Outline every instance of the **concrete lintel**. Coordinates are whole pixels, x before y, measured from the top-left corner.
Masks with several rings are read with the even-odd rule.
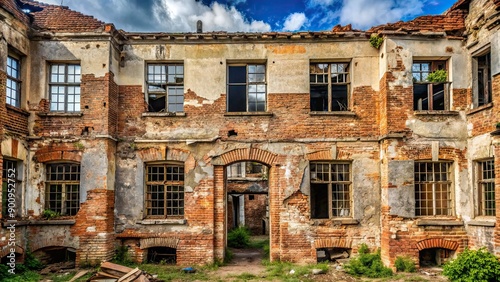
[[[151,219],[144,219],[146,220],[138,221],[137,224],[148,225],[183,225],[187,224],[187,220],[185,219],[155,219],[157,220]]]
[[[76,221],[77,220],[27,220],[23,221],[16,221],[15,224],[17,226],[39,225],[74,225]],[[7,221],[2,223],[3,228],[4,227],[9,227],[12,222]]]
[[[472,226],[478,226],[491,227],[495,227],[496,223],[493,221],[486,221],[476,220],[472,220],[468,222],[467,221],[467,225]]]

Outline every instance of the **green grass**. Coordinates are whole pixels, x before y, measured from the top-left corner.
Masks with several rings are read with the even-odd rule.
[[[158,275],[157,279],[160,279],[166,281],[191,281],[195,280],[202,281],[211,281],[210,277],[207,273],[210,266],[204,267],[195,267],[196,271],[195,273],[185,273],[182,271],[182,267],[170,265],[150,264],[143,264],[138,266],[138,268],[152,275]]]
[[[296,265],[289,262],[273,262],[265,261],[266,271],[266,279],[270,280],[289,281],[289,282],[296,281],[312,281],[313,274],[312,273],[312,269],[321,269],[327,272],[329,267],[327,262],[323,263],[316,264],[300,265]],[[293,270],[293,273],[290,272]]]
[[[34,271],[29,270],[23,272],[19,274],[15,274],[2,279],[3,282],[36,282],[41,280],[41,275]]]

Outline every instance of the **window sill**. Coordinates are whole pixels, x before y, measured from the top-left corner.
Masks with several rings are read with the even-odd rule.
[[[240,116],[265,116],[272,117],[274,113],[270,112],[227,112],[223,115],[227,117]]]
[[[185,117],[187,113],[183,112],[145,112],[147,113],[142,113],[142,117]]]
[[[415,222],[417,226],[464,226],[464,222],[462,220],[442,219],[419,219]]]
[[[187,220],[185,219],[145,219],[141,221],[137,221],[137,224],[148,225],[183,225],[187,224]]]
[[[311,116],[356,116],[356,113],[355,113],[351,111],[312,111],[308,114]]]
[[[51,220],[24,220],[13,222],[5,221],[7,222],[2,222],[2,227],[7,227],[11,225],[9,224],[15,223],[15,226],[23,226],[44,225],[74,225],[76,221],[77,220],[71,220],[65,219],[67,220],[61,220],[53,219]]]
[[[72,113],[54,112],[49,112],[45,113],[37,113],[38,116],[43,117],[79,117],[83,116],[83,113],[79,112]]]
[[[458,116],[460,112],[456,111],[442,111],[424,110],[416,110],[415,112],[414,110],[414,115],[418,116],[421,115],[439,115],[443,116],[445,115],[454,116]]]
[[[495,219],[494,217],[491,221],[487,219],[480,219],[472,220],[466,223],[468,224],[466,225],[475,226],[494,227],[495,227],[496,224]]]
[[[321,225],[325,223],[330,222],[334,225],[358,225],[359,223],[359,221],[355,219],[351,218],[332,218],[328,219],[312,219],[312,220],[314,223],[314,225]]]
[[[477,108],[473,109],[470,110],[466,112],[467,115],[471,115],[476,113],[493,107],[493,103],[488,103],[490,104],[483,105]]]
[[[29,116],[30,114],[29,112],[25,110],[18,107],[13,106],[8,104],[6,104],[6,108],[8,109],[26,116]]]

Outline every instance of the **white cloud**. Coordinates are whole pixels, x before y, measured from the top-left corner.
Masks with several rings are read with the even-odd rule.
[[[340,23],[343,25],[351,23],[356,28],[366,29],[376,25],[397,21],[407,16],[414,16],[423,12],[424,1],[418,0],[349,0],[344,0],[340,13]]]
[[[263,21],[247,20],[244,15],[233,6],[227,6],[214,1],[210,6],[204,5],[202,1],[190,0],[109,0],[105,1],[85,0],[64,0],[63,5],[67,5],[73,10],[78,11],[84,14],[91,15],[102,21],[115,24],[117,28],[129,31],[196,32],[196,22],[202,19],[204,31],[255,32],[263,32],[271,30],[271,26]],[[39,0],[45,3],[59,5],[61,4],[61,0]],[[234,5],[245,2],[247,0],[234,0],[230,3]]]
[[[324,7],[332,5],[334,3],[340,1],[338,0],[307,0],[306,5],[309,7],[313,7],[320,6]]]
[[[294,31],[299,30],[307,21],[307,19],[304,13],[294,13],[287,16],[283,25],[283,30]]]
[[[237,32],[235,31],[247,32],[268,31],[271,29],[270,25],[262,21],[250,21],[246,20],[242,13],[233,6],[230,7],[214,2],[210,7],[194,0],[163,0],[155,2],[153,12],[156,22],[166,31],[191,32],[195,31],[196,23],[199,19],[203,21],[203,31],[224,31]]]

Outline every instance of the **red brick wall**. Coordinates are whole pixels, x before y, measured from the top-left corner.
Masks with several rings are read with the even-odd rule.
[[[26,136],[28,135],[28,122],[29,112],[23,110],[6,104],[7,114],[7,119],[5,125],[5,129],[11,132]]]
[[[472,123],[473,128],[472,131],[472,136],[476,136],[494,131],[497,123],[500,122],[500,74],[498,74],[492,78],[492,96],[493,106],[485,108],[481,110],[474,110],[469,114],[467,115],[468,123]],[[472,93],[469,93],[470,101],[472,101]]]
[[[81,204],[80,209],[75,217],[76,223],[71,228],[71,236],[79,237],[79,246],[77,250],[76,259],[76,264],[88,264],[86,263],[96,264],[102,261],[109,260],[113,257],[115,249],[114,220],[114,191],[102,189],[95,189],[87,192],[87,200]]]

